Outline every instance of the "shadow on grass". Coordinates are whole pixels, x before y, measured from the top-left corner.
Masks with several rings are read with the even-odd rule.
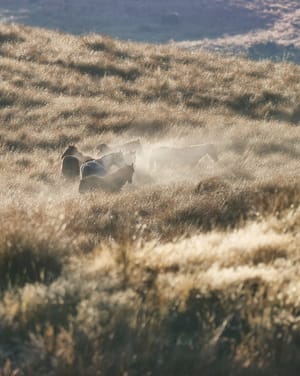
[[[20,37],[21,36],[15,33],[11,32],[3,33],[2,31],[0,34],[0,44],[7,43],[13,43],[24,42],[25,40],[24,38]]]
[[[214,228],[224,229],[233,228],[247,220],[256,219],[257,213],[264,215],[264,213],[273,214],[289,208],[293,204],[298,204],[299,200],[299,188],[297,183],[292,184],[279,179],[261,184],[255,183],[250,183],[246,189],[236,188],[232,188],[225,182],[220,179],[213,178],[202,181],[195,188],[195,195],[199,195],[199,200],[195,202],[193,206],[180,209],[173,215],[167,219],[167,224],[178,226],[192,226],[206,231],[210,231]]]
[[[34,283],[39,282],[47,284],[58,278],[62,270],[62,262],[56,254],[50,254],[47,250],[47,241],[38,240],[36,245],[35,241],[26,236],[16,234],[8,238],[5,245],[2,246],[0,257],[0,289],[4,290],[10,286],[16,286],[21,287],[28,283]]]
[[[122,69],[112,65],[106,66],[101,66],[96,64],[88,63],[73,63],[69,65],[69,67],[78,71],[83,74],[87,74],[92,76],[100,78],[106,76],[117,76],[124,80],[129,81],[133,81],[137,79],[141,74],[138,69],[133,68],[128,70]]]

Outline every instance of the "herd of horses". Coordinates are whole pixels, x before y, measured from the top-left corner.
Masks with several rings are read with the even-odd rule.
[[[61,169],[63,177],[69,180],[79,179],[79,192],[84,193],[90,191],[119,192],[126,183],[132,183],[137,158],[142,158],[144,155],[144,148],[139,140],[134,140],[123,144],[111,146],[103,143],[95,147],[98,154],[97,158],[92,157],[84,154],[74,145],[69,145],[62,155],[62,165]],[[217,147],[213,144],[200,144],[179,148],[163,146],[154,148],[150,151],[148,159],[149,164],[149,168],[162,168],[173,166],[179,167],[185,166],[194,167],[204,155],[208,155],[213,161],[217,162],[218,158]]]

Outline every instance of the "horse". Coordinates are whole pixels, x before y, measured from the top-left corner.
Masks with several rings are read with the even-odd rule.
[[[77,157],[80,161],[85,162],[83,161],[94,159],[89,156],[85,155],[80,151],[79,150],[75,145],[71,144],[72,145],[69,145],[62,155],[61,158],[62,159],[66,156],[72,156]]]
[[[111,152],[121,151],[130,153],[131,152],[142,153],[142,147],[141,143],[139,139],[137,139],[125,143],[117,145],[109,146],[107,144],[103,143],[96,146],[96,150],[102,155]]]
[[[128,164],[135,163],[136,159],[136,151],[130,151],[125,153],[121,152],[114,152],[104,155],[100,158],[96,160],[102,163],[106,166],[108,167],[114,165],[118,167],[122,167],[126,164]]]
[[[86,177],[80,180],[79,188],[79,192],[83,193],[91,191],[98,191],[98,190],[106,192],[119,192],[124,185],[128,182],[128,183],[132,183],[132,179],[134,171],[134,167],[132,163],[131,165],[127,165],[110,174],[103,177],[96,176],[94,175]]]
[[[195,166],[201,158],[207,155],[215,162],[219,161],[218,160],[218,155],[216,147],[214,144],[200,144],[184,147],[179,148],[173,147],[166,147],[164,146],[156,148],[151,151],[150,158],[150,167],[153,167],[158,164],[162,167],[163,166],[177,165],[184,166],[188,165],[191,166]]]
[[[100,155],[100,156],[113,152],[112,148],[107,145],[108,144],[102,143],[96,146],[97,153],[98,151]]]
[[[81,178],[85,178],[85,177],[93,175],[100,176],[105,176],[107,173],[108,172],[106,168],[100,163],[95,160],[91,160],[83,163],[80,167],[80,174]]]
[[[62,162],[62,166],[61,168],[62,174],[63,176],[68,179],[72,179],[78,177],[80,174],[80,162],[78,158],[74,156],[71,156],[67,155],[63,158]]]
[[[130,151],[126,153],[124,153],[124,158],[127,165],[133,163],[137,162],[136,161],[136,153],[138,152],[134,151]]]
[[[61,157],[62,161],[62,166],[61,168],[62,174],[65,178],[69,179],[77,177],[80,175],[80,168],[81,164],[88,160],[91,160],[92,158],[81,153],[75,145],[69,145],[67,149],[64,152]]]
[[[124,157],[122,153],[120,152],[116,152],[118,153],[112,153],[102,156],[101,158],[87,161],[81,165],[80,170],[80,174],[81,178],[85,178],[85,177],[93,175],[100,176],[104,176],[108,173],[112,166],[115,166],[120,168],[125,166],[126,165]]]
[[[141,153],[142,151],[142,147],[141,143],[139,139],[136,139],[117,146],[115,148],[120,150],[124,152],[132,152]]]
[[[98,159],[94,159],[99,163],[102,164],[104,168],[108,170],[114,165],[121,168],[122,167],[123,167],[126,165],[123,153],[121,152],[114,152],[105,155]]]

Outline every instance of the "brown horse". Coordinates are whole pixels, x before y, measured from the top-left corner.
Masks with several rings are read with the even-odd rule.
[[[80,168],[81,164],[88,160],[89,160],[93,159],[90,157],[85,155],[81,152],[78,149],[75,145],[69,145],[67,149],[64,152],[61,157],[62,161],[62,166],[61,168],[62,174],[65,178],[70,179],[78,177],[80,174]]]
[[[81,193],[92,191],[96,191],[98,190],[106,192],[119,192],[126,182],[132,183],[132,179],[134,171],[134,167],[132,163],[131,165],[127,165],[119,169],[115,172],[111,174],[107,175],[103,177],[95,176],[96,175],[89,176],[80,180],[79,191]]]

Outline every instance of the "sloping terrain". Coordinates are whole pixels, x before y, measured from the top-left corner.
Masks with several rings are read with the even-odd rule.
[[[225,58],[205,52],[187,52],[175,47],[123,42],[95,34],[81,37],[29,27],[0,25],[0,32],[0,344],[0,369],[3,374],[48,375],[200,375],[299,375],[299,261],[300,197],[299,174],[300,67],[290,64],[257,63],[239,58]],[[137,158],[133,183],[125,185],[120,193],[78,193],[79,180],[68,182],[61,177],[61,154],[70,143],[74,143],[85,153],[96,157],[99,143],[118,144],[138,138],[143,146],[143,155]],[[194,166],[186,164],[149,167],[149,155],[157,145],[187,146],[199,143],[214,143],[220,157],[216,163],[206,155]]]
[[[103,33],[125,40],[129,39],[139,41],[161,43],[173,41],[182,47],[190,49],[204,49],[217,52],[242,55],[255,59],[271,59],[277,61],[291,61],[299,63],[300,59],[299,44],[299,2],[284,0],[279,1],[265,0],[253,0],[249,1],[237,0],[211,0],[193,1],[166,0],[162,2],[158,0],[145,0],[141,1],[129,0],[100,1],[94,0],[79,1],[69,0],[50,0],[46,1],[38,0],[2,0],[0,4],[0,22],[21,22],[28,25],[52,28],[75,34],[83,34],[91,32]]]

